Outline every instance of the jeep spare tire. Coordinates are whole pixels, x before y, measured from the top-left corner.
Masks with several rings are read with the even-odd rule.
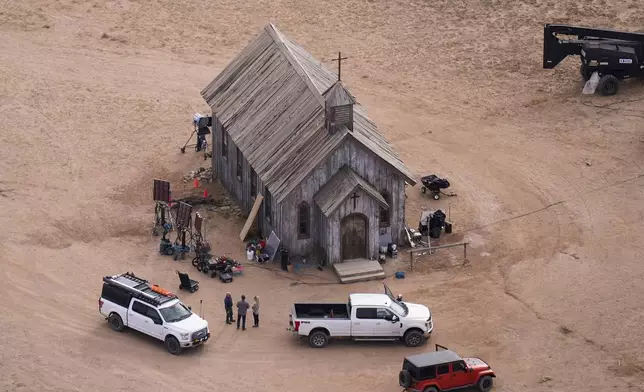
[[[488,392],[492,389],[493,383],[493,379],[491,376],[485,375],[487,376],[482,376],[479,380],[477,384],[478,390],[482,392]]]
[[[411,375],[409,371],[405,369],[404,369],[400,371],[399,376],[399,385],[404,388],[408,388],[411,386],[412,378],[411,380]]]

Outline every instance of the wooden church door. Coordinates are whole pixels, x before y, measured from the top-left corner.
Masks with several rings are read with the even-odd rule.
[[[359,259],[367,259],[367,220],[365,216],[361,214],[351,214],[342,219],[341,224],[341,250],[342,260]]]

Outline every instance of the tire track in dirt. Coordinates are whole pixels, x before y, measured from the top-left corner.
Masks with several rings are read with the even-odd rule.
[[[518,215],[512,216],[486,224],[481,225],[462,230],[462,232],[469,232],[483,229],[503,223],[530,216],[551,209],[551,208],[564,203],[575,201],[575,199],[564,199],[549,204],[541,208]],[[644,172],[642,174],[610,184],[595,188],[581,194],[585,195],[605,189],[622,185],[639,179],[644,177]]]
[[[519,303],[539,320],[547,322],[556,326],[558,331],[567,338],[573,338],[594,349],[602,353],[603,358],[609,357],[619,365],[617,367],[611,366],[607,369],[620,379],[627,385],[628,389],[635,388],[640,391],[644,391],[644,388],[633,384],[628,378],[635,375],[628,372],[625,374],[619,374],[622,372],[620,365],[623,362],[628,363],[628,358],[623,355],[616,354],[611,348],[599,343],[579,332],[569,329],[567,326],[545,316],[536,310],[529,304],[517,295],[508,290],[504,289],[504,294]],[[636,369],[633,373],[642,373],[637,369],[641,369],[640,365],[635,364],[628,367]]]
[[[502,265],[496,265],[496,269],[503,280],[502,288],[504,294],[520,304],[538,319],[552,324],[556,326],[559,332],[568,337],[574,338],[600,352],[605,356],[611,357],[618,363],[626,362],[627,358],[622,355],[617,354],[608,347],[595,341],[582,333],[570,329],[565,325],[544,315],[517,294],[511,291],[507,286],[508,277]],[[586,196],[590,193],[599,191],[603,189],[620,186],[644,177],[644,173],[635,176],[583,192],[565,176],[561,176],[565,181],[569,183],[575,194],[572,198],[558,201],[547,205],[539,209],[515,216],[506,218],[492,223],[466,230],[469,231],[476,231],[476,230],[538,214],[544,211],[548,211],[557,206],[576,201],[580,201],[587,215],[591,232],[590,234],[593,239],[596,234],[592,211],[589,206]],[[552,258],[558,253],[568,254],[560,250],[561,244],[561,224],[558,220],[557,225],[557,237],[556,242],[552,250]],[[629,389],[635,387],[631,382],[626,380],[629,375],[620,376],[619,367],[616,369],[608,369],[627,383]],[[531,180],[536,189],[543,194],[536,184]],[[576,258],[573,254],[568,256]]]
[[[585,196],[579,189],[576,185],[565,176],[561,174],[561,176],[574,190],[577,195],[581,201],[583,205],[587,215],[590,227],[590,233],[591,239],[594,243],[595,237],[595,227],[592,213]]]

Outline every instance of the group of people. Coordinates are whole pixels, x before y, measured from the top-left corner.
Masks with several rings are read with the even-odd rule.
[[[254,323],[253,328],[259,327],[259,296],[254,296],[253,298],[254,302],[252,306],[246,301],[245,295],[241,295],[241,300],[236,303],[237,313],[237,317],[236,324],[238,329],[246,330],[246,318],[249,307],[252,311]],[[224,305],[226,313],[226,324],[231,324],[236,321],[233,317],[233,301],[231,293],[227,291],[224,301]]]

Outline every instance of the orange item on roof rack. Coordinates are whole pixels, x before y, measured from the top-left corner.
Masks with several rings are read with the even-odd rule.
[[[175,295],[171,292],[162,288],[157,285],[152,285],[151,288],[152,291],[163,295],[169,296],[173,296]]]

